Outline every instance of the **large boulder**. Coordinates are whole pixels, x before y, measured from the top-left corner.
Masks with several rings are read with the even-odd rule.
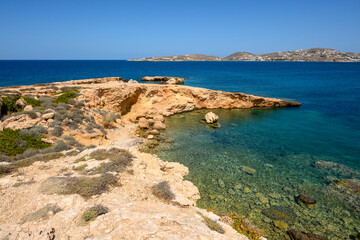
[[[297,196],[297,201],[300,203],[301,202],[307,205],[308,206],[312,206],[316,204],[317,203],[316,200],[315,200],[310,196],[306,194],[301,194]]]
[[[22,109],[23,108],[26,106],[26,102],[21,98],[19,99],[15,102],[16,106]]]
[[[141,129],[148,129],[150,126],[149,122],[146,118],[142,117],[138,120],[138,124]]]
[[[32,111],[33,109],[32,105],[27,105],[26,107],[25,105],[24,111]]]
[[[207,113],[205,116],[205,120],[207,124],[212,124],[217,122],[219,118],[215,113],[211,112]]]
[[[165,124],[159,121],[156,121],[154,124],[153,128],[159,130],[165,130],[166,127]]]

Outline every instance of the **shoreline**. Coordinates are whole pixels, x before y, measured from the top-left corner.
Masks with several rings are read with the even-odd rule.
[[[182,179],[187,174],[188,169],[180,164],[161,161],[158,157],[138,151],[140,141],[135,134],[137,126],[136,121],[144,117],[149,120],[154,119],[159,115],[168,116],[178,113],[207,108],[259,108],[297,106],[302,105],[298,102],[269,98],[265,98],[239,93],[233,93],[183,86],[169,86],[153,84],[140,84],[136,82],[125,83],[121,82],[121,78],[99,78],[101,79],[79,80],[27,86],[30,90],[26,90],[21,94],[35,93],[39,96],[43,94],[55,94],[57,90],[48,89],[45,87],[79,87],[80,96],[74,98],[85,103],[85,107],[92,110],[97,108],[122,114],[122,120],[114,122],[114,128],[109,129],[105,137],[99,135],[95,136],[79,137],[76,130],[65,130],[66,134],[73,137],[82,144],[97,143],[98,147],[95,150],[103,149],[102,146],[115,147],[128,150],[134,159],[134,163],[141,169],[152,162],[152,167],[144,171],[139,175],[135,174],[138,168],[132,169],[135,177],[130,174],[124,177],[130,181],[137,181],[142,179],[141,174],[151,176],[158,182],[163,181],[165,175],[175,196],[170,206],[182,206],[177,209],[181,212],[185,209],[194,209],[191,215],[194,219],[192,223],[200,226],[201,219],[196,212],[200,210],[203,215],[214,220],[225,229],[225,236],[213,231],[205,231],[207,227],[204,223],[196,234],[205,234],[208,238],[221,239],[246,239],[230,227],[220,221],[220,217],[202,210],[193,207],[199,197],[198,189],[191,183]],[[71,156],[50,161],[55,163],[51,170],[45,170],[47,176],[52,176],[54,168],[60,170],[62,160],[74,169],[79,168],[81,164],[74,163],[82,157],[90,155],[94,150],[84,150],[76,157]],[[31,177],[36,183],[29,187],[36,197],[50,199],[43,194],[36,194],[36,189],[38,182],[45,181],[44,177],[37,176],[37,170],[32,165],[22,169],[26,174],[19,182],[27,182]],[[0,179],[1,189],[4,193],[14,184],[19,181],[19,176],[12,175],[6,175]],[[121,187],[116,187],[109,192],[94,198],[95,202],[109,202],[108,198],[102,199],[104,195],[111,194],[114,190],[122,193],[122,189],[127,189],[129,195],[134,195],[133,186],[125,184]],[[65,204],[73,195],[62,197],[58,194],[55,198],[60,198],[55,202],[60,202],[64,211],[60,214],[68,213],[74,206]],[[18,224],[6,225],[20,236],[25,232],[17,230]],[[82,202],[83,206],[78,206],[77,213],[89,204],[83,201],[79,195],[76,201]],[[60,224],[57,214],[50,217],[48,222],[55,221]],[[3,212],[14,211],[13,206],[4,206]],[[112,208],[110,213],[117,211],[118,205],[108,204]],[[15,219],[19,219],[27,210],[22,209]],[[48,224],[43,222],[40,226],[35,226],[34,232],[38,227],[45,228]],[[130,203],[134,201],[126,198],[120,201]],[[99,161],[93,161],[93,166],[102,165]],[[83,226],[79,226],[78,230],[84,234]],[[73,176],[81,176],[75,170],[70,171],[75,172]],[[184,234],[191,230],[180,229]],[[47,201],[37,201],[38,206]],[[102,234],[112,234],[117,231],[106,232]],[[148,196],[144,199],[150,198],[154,202],[154,197]],[[19,90],[24,86],[20,86],[13,89]],[[111,217],[107,213],[104,218]],[[18,178],[14,183],[13,177]],[[155,198],[155,202],[162,203]],[[28,87],[37,87],[34,90]],[[15,196],[6,196],[11,199]],[[27,229],[31,226],[26,223]],[[19,194],[24,194],[24,189]],[[11,193],[16,195],[16,190]],[[40,167],[38,163],[33,165]],[[33,205],[30,209],[35,210]],[[99,231],[100,226],[96,225]],[[138,191],[142,192],[137,186]],[[73,221],[77,222],[76,217]]]

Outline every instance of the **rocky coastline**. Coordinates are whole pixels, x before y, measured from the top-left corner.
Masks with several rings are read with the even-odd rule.
[[[234,221],[227,216],[220,216],[196,207],[196,202],[200,197],[198,189],[190,182],[183,179],[188,174],[188,168],[180,164],[162,161],[158,157],[143,150],[157,144],[160,141],[172,141],[161,137],[161,131],[167,127],[164,117],[198,109],[235,108],[246,109],[253,108],[296,107],[301,105],[299,102],[205,89],[178,85],[142,84],[132,80],[128,81],[119,77],[90,79],[25,86],[6,87],[0,89],[0,103],[2,119],[0,123],[1,136],[0,187],[1,194],[0,217],[0,239],[169,239],[212,239],[264,239],[254,230],[249,230],[248,238],[233,229]]]
[[[337,50],[326,48],[312,48],[310,49],[303,49],[292,51],[288,51],[260,54],[257,55],[252,53],[246,52],[237,52],[225,57],[210,56],[201,54],[175,55],[171,56],[151,57],[145,58],[131,59],[127,61],[269,61],[312,62],[360,62],[360,53],[348,52],[342,52]]]

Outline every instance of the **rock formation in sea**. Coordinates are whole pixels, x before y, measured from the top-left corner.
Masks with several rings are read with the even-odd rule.
[[[155,146],[161,140],[171,142],[171,140],[161,138],[161,133],[166,127],[164,116],[205,108],[260,108],[301,106],[298,102],[256,96],[175,85],[147,84],[140,84],[135,81],[127,81],[119,77],[92,79],[4,88],[0,88],[0,106],[1,110],[0,135],[0,239],[144,239],[148,238],[163,239],[248,239],[243,235],[237,232],[221,217],[196,207],[196,202],[200,197],[198,189],[190,182],[183,179],[188,173],[188,168],[178,163],[164,162],[154,155],[140,151],[145,147]]]

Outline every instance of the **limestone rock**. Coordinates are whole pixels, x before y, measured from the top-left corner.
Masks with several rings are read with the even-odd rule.
[[[148,120],[145,118],[143,117],[139,119],[138,122],[139,127],[143,129],[148,129],[150,126]]]
[[[219,118],[215,113],[211,112],[207,113],[205,116],[205,120],[207,124],[212,124],[217,122]]]
[[[183,84],[185,79],[184,78],[176,77],[159,76],[155,76],[151,77],[150,76],[146,76],[141,78],[142,81],[156,81],[165,82],[167,84]]]
[[[44,120],[46,120],[53,119],[55,115],[55,113],[53,112],[51,112],[49,113],[44,114],[40,117]]]
[[[296,240],[327,240],[327,238],[325,237],[320,236],[315,234],[303,232],[299,230],[295,229],[290,229],[288,233],[291,238],[291,239]]]
[[[156,115],[156,117],[155,115],[153,119],[156,121],[164,122],[164,116],[162,115]]]
[[[14,130],[30,128],[37,124],[40,120],[40,118],[36,117],[38,118],[33,119],[29,116],[26,114],[22,114],[20,115],[14,116],[7,119],[2,122],[2,127],[5,128],[10,128]]]
[[[20,108],[24,108],[26,105],[26,101],[25,103],[24,99],[21,98],[19,99],[15,102],[16,106]]]
[[[247,166],[243,166],[241,169],[242,171],[250,175],[254,175],[256,172],[256,170]]]
[[[165,124],[159,121],[156,121],[153,127],[154,129],[159,130],[165,130],[166,127]]]
[[[32,111],[33,109],[34,108],[30,105],[26,105],[28,106],[25,106],[24,111]]]

